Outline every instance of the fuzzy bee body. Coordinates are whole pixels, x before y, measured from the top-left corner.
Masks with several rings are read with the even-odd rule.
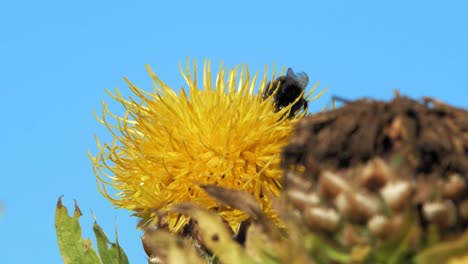
[[[307,74],[303,72],[295,73],[292,68],[288,68],[286,76],[281,76],[277,78],[272,82],[268,83],[263,93],[263,100],[273,95],[273,99],[275,107],[275,111],[279,111],[284,108],[294,103],[292,107],[288,117],[291,118],[295,116],[301,110],[305,112],[307,111],[308,105],[307,101],[304,97],[304,92],[309,80]],[[299,100],[298,97],[302,97]]]

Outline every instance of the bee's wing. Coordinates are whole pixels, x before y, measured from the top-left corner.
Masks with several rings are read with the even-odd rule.
[[[291,69],[293,68],[288,68],[287,72],[287,76],[293,78],[299,82],[301,86],[301,87],[305,89],[307,87],[309,80],[308,75],[304,72],[302,72],[294,73],[295,72]]]
[[[309,81],[308,75],[304,72],[300,72],[295,75],[298,77],[298,80],[302,88],[303,86],[304,90],[307,86]]]

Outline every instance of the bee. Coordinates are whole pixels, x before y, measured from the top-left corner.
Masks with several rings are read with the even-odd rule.
[[[293,103],[295,104],[292,106],[288,117],[291,118],[295,116],[298,112],[302,110],[306,112],[308,108],[308,103],[304,96],[305,89],[308,84],[309,80],[308,75],[303,72],[294,73],[293,69],[288,67],[287,71],[286,76],[281,76],[277,78],[272,82],[267,84],[262,96],[264,100],[272,95],[275,107],[275,111],[277,112]],[[296,99],[301,96],[299,100]]]

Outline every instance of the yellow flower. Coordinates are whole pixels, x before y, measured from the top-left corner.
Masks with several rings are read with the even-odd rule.
[[[188,86],[187,90],[181,89],[178,93],[163,82],[147,67],[154,84],[153,92],[146,92],[125,79],[136,98],[124,99],[118,91],[114,94],[108,93],[116,100],[121,103],[125,110],[124,116],[118,116],[110,112],[104,103],[102,117],[98,119],[107,127],[114,137],[112,143],[103,145],[97,140],[99,152],[96,156],[90,156],[97,179],[100,192],[112,202],[115,206],[135,211],[142,221],[154,220],[156,211],[169,209],[171,205],[182,202],[193,202],[207,208],[215,209],[235,231],[239,223],[248,218],[243,212],[222,206],[212,199],[200,188],[198,184],[215,184],[222,187],[244,190],[257,198],[266,214],[273,219],[278,219],[271,205],[272,198],[278,196],[281,188],[280,180],[283,173],[279,165],[281,151],[287,142],[295,122],[306,113],[300,112],[291,118],[285,118],[291,107],[286,107],[277,112],[274,111],[273,99],[262,100],[262,94],[267,82],[267,72],[256,88],[256,74],[251,80],[248,68],[243,66],[239,74],[238,66],[228,72],[221,66],[213,84],[209,61],[204,64],[202,87],[197,81],[196,64],[192,77],[187,61],[186,72],[181,72]],[[168,220],[169,229],[177,231],[189,221],[186,217],[170,214]],[[108,186],[112,187],[118,192],[113,194],[108,191]],[[310,101],[323,93],[311,98],[312,91],[306,96]],[[254,93],[257,87],[260,93]]]

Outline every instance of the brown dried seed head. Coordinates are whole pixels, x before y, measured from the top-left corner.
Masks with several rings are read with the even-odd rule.
[[[388,219],[381,215],[374,215],[367,223],[367,228],[375,235],[380,238],[384,238],[388,233]]]
[[[376,191],[383,187],[391,178],[391,172],[389,167],[383,159],[379,158],[375,158],[367,163],[363,170],[362,174],[358,178],[358,184],[372,191]]]
[[[319,229],[323,231],[331,232],[337,230],[340,221],[340,217],[338,213],[334,210],[329,208],[317,207],[308,207],[305,212],[305,220],[309,226],[315,229]]]
[[[442,194],[444,198],[451,199],[455,199],[460,197],[464,192],[466,187],[466,183],[465,179],[460,176],[462,175],[457,174],[453,174],[449,176],[449,177],[444,183],[442,189]]]
[[[382,215],[374,215],[367,223],[367,228],[377,237],[381,239],[386,239],[393,235],[400,227],[402,222],[402,218],[401,215],[395,215],[390,218],[387,218]]]
[[[404,208],[410,201],[412,194],[413,187],[409,182],[405,181],[396,181],[398,182],[393,182],[386,185],[380,192],[381,195],[386,204],[393,210],[400,210]]]
[[[292,188],[307,191],[311,189],[313,184],[309,179],[309,181],[302,177],[303,176],[294,171],[290,170],[287,170],[285,174],[286,185],[287,189],[291,189]]]
[[[298,208],[302,210],[307,206],[313,206],[319,204],[320,200],[317,194],[316,193],[299,191],[300,190],[288,190],[286,193],[291,203],[297,208]]]
[[[378,213],[379,209],[379,204],[377,200],[367,195],[352,193],[341,193],[336,199],[335,204],[341,214],[351,221],[355,221],[359,222],[364,221]]]
[[[335,203],[336,206],[340,213],[346,218],[352,218],[354,215],[353,206],[353,204],[355,208],[355,201],[350,197],[344,193],[342,193],[336,198]]]
[[[398,116],[393,119],[393,120],[388,131],[388,135],[392,141],[402,140],[403,139],[407,138],[407,133],[404,128],[403,123],[402,117],[400,116]]]
[[[458,206],[458,210],[460,217],[464,222],[468,222],[468,198],[467,200],[463,200]]]
[[[339,239],[342,245],[350,247],[360,244],[366,244],[369,242],[367,237],[360,234],[359,233],[355,226],[354,226],[350,224],[346,224],[343,229],[340,235]]]
[[[462,140],[464,145],[468,145],[468,132],[464,132],[462,136]]]
[[[414,194],[412,198],[412,201],[416,204],[425,203],[423,202],[429,201],[434,197],[438,197],[440,196],[441,186],[440,181],[440,177],[438,177],[430,175],[431,176],[425,177],[417,177],[414,186],[417,186],[417,188],[414,188]]]
[[[379,210],[379,203],[376,198],[375,198],[368,194],[356,194],[355,196],[357,201],[362,208],[363,212],[364,210],[368,216],[371,216],[377,214]]]
[[[432,223],[434,223],[440,227],[449,227],[455,224],[456,218],[456,209],[452,201],[446,200],[445,201],[431,202],[425,203],[423,206],[423,214],[426,220]]]
[[[334,173],[329,171],[325,171],[320,175],[319,184],[319,191],[320,195],[326,198],[331,199],[335,198],[335,197],[341,193],[349,191],[351,189],[349,184],[345,179]]]
[[[290,144],[295,144],[301,146],[306,145],[307,140],[310,136],[310,132],[308,128],[309,124],[307,120],[302,119],[296,124],[293,137],[291,137],[290,142]]]

